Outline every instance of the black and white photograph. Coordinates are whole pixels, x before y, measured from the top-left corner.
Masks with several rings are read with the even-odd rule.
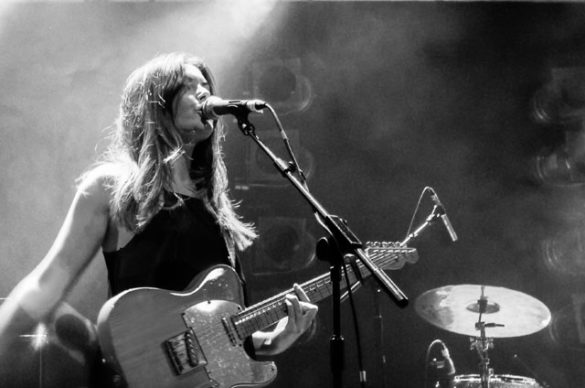
[[[149,0],[1,0],[0,11],[0,388],[585,388],[585,1]]]

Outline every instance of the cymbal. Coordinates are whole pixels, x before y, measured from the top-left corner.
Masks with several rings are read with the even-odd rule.
[[[462,284],[464,285],[450,285],[426,291],[415,300],[415,310],[423,319],[440,328],[448,331],[473,337],[480,337],[481,333],[476,327],[479,317],[480,298],[487,300],[485,311],[482,315],[481,321],[487,325],[485,329],[486,337],[497,338],[517,337],[532,334],[544,328],[550,323],[551,317],[550,310],[541,302],[533,297],[523,293],[502,287]]]

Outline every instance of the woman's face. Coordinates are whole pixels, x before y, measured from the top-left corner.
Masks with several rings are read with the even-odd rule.
[[[178,92],[172,101],[173,113],[173,121],[181,136],[186,143],[196,144],[201,141],[208,139],[213,132],[213,123],[209,120],[203,121],[201,115],[201,110],[202,104],[210,95],[210,85],[201,72],[195,65],[185,65],[183,85]]]

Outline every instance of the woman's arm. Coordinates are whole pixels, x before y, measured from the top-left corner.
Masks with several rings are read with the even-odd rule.
[[[299,285],[294,285],[295,294],[288,294],[285,301],[288,313],[288,317],[281,320],[273,331],[269,332],[260,331],[253,334],[252,338],[257,355],[265,356],[278,354],[289,348],[311,325],[316,316],[318,310],[317,306],[309,302],[307,295]]]
[[[12,339],[17,338],[19,334],[26,333],[55,310],[95,255],[104,238],[107,229],[109,216],[108,207],[109,200],[103,177],[90,177],[83,182],[77,192],[62,226],[50,250],[34,270],[18,283],[0,309],[0,353],[1,355]]]

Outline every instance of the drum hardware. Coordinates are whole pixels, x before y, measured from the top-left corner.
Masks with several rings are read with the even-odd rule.
[[[490,384],[491,388],[544,388],[540,385],[534,379],[525,377],[506,374],[501,375],[492,375],[490,378]],[[481,387],[480,378],[478,374],[471,374],[469,375],[461,375],[455,376],[453,383],[453,388],[477,388]]]
[[[494,347],[493,338],[487,338],[485,334],[485,327],[493,327],[502,326],[504,325],[492,324],[486,324],[480,321],[476,324],[480,329],[480,337],[470,338],[470,350],[476,350],[480,360],[479,364],[481,387],[484,388],[490,388],[490,378],[494,372],[492,368],[489,368],[490,361],[488,351]],[[481,320],[481,313],[479,318]]]
[[[541,330],[550,323],[551,314],[546,305],[534,298],[523,293],[501,287],[491,287],[483,285],[458,285],[437,288],[425,292],[418,297],[415,303],[415,311],[428,322],[444,330],[470,337],[470,350],[475,350],[480,360],[479,375],[455,376],[454,383],[456,388],[543,388],[535,380],[512,375],[494,375],[494,371],[490,367],[489,350],[494,348],[493,338],[507,338],[528,335]]]
[[[482,322],[482,318],[484,314],[488,313],[488,307],[490,307],[489,313],[497,312],[496,308],[497,304],[489,306],[487,297],[485,295],[485,286],[481,286],[481,296],[477,301],[478,313],[479,315],[478,320],[475,324],[475,329],[480,331],[480,337],[470,338],[471,346],[471,350],[476,350],[480,360],[479,364],[481,388],[490,388],[490,378],[493,374],[493,369],[489,368],[489,364],[490,362],[488,353],[489,349],[493,349],[493,338],[486,338],[486,328],[503,327],[503,324]],[[471,309],[473,312],[474,308]]]

